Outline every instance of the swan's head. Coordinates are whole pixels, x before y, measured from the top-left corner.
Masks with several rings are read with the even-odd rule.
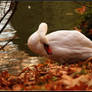
[[[47,32],[48,28],[47,24],[45,23],[41,23],[39,26],[37,31],[39,35],[40,42],[46,44],[48,44],[48,41],[46,37],[45,36]]]
[[[28,46],[32,51],[37,53],[40,54],[40,52],[43,56],[45,54],[46,56],[46,51],[48,55],[49,54],[51,53],[49,48],[48,39],[47,40],[46,35],[48,27],[46,23],[41,23],[38,28],[38,30],[29,37],[28,42]]]
[[[43,22],[39,25],[38,30],[42,32],[47,33],[47,31],[48,27],[46,23]]]

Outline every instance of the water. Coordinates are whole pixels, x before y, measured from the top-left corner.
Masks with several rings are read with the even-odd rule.
[[[79,24],[80,15],[77,13],[75,11],[76,8],[81,7],[78,3],[77,5],[76,2],[70,1],[65,2],[63,1],[52,1],[54,2],[48,1],[38,1],[34,2],[30,1],[28,2],[19,2],[18,5],[17,9],[12,19],[11,23],[12,25],[17,31],[16,33],[19,38],[20,39],[14,40],[15,45],[16,44],[18,44],[18,48],[22,50],[23,50],[31,55],[35,55],[35,54],[31,52],[28,48],[26,44],[27,44],[27,40],[30,35],[36,31],[38,27],[41,22],[46,22],[48,25],[48,33],[58,30],[60,30],[67,29],[65,30],[72,29]]]
[[[0,38],[10,38],[16,34],[18,37],[18,39],[16,39],[11,43],[16,44],[17,47],[18,45],[18,49],[21,50],[22,50],[28,53],[33,56],[37,55],[33,53],[28,49],[27,44],[28,37],[37,30],[38,27],[41,22],[46,22],[48,25],[48,33],[59,30],[61,30],[66,29],[64,30],[72,29],[76,26],[78,26],[80,22],[80,14],[76,13],[75,9],[81,7],[81,5],[79,5],[84,2],[80,2],[80,4],[77,4],[76,2],[72,1],[66,1],[68,2],[62,1],[52,1],[54,2],[48,1],[39,1],[33,2],[31,1],[27,2],[29,1],[25,2],[19,2],[18,5],[17,9],[11,21],[11,26],[9,23],[7,26],[5,29],[5,30],[0,36]],[[0,6],[1,11],[0,15],[2,16],[3,15],[3,11],[2,11],[5,6],[5,3],[2,3]],[[5,22],[7,20],[11,13],[10,13],[0,25],[0,29],[1,29]],[[5,42],[0,42],[0,45],[3,45],[4,43]],[[9,5],[8,3],[6,10],[5,11],[8,9]],[[8,31],[8,32],[5,31],[9,30]],[[2,2],[4,2],[3,0]]]
[[[46,61],[41,58],[36,57],[31,57],[34,56],[35,56],[35,54],[31,52],[28,48],[26,44],[27,44],[27,40],[30,35],[37,30],[38,27],[41,22],[46,22],[48,24],[49,28],[49,29],[48,33],[53,31],[65,29],[73,29],[74,26],[77,26],[78,22],[78,19],[81,17],[73,10],[79,6],[74,2],[33,2],[29,1],[31,2],[20,2],[18,3],[18,7],[11,21],[11,26],[9,23],[7,26],[4,31],[0,34],[0,46],[2,46],[7,43],[7,39],[8,40],[14,36],[16,34],[18,37],[18,39],[16,39],[12,42],[9,43],[6,47],[5,51],[0,51],[0,71],[4,70],[8,70],[11,73],[16,74],[20,72],[24,67],[31,67],[33,63],[34,64],[39,63],[41,61]],[[5,3],[0,4],[0,17],[2,17],[4,13],[3,10],[5,6]],[[10,15],[9,13],[8,15],[0,25],[0,29],[2,28],[4,24],[7,20]],[[8,9],[9,5],[7,5],[5,12]],[[8,46],[10,46],[13,48],[8,48]],[[29,56],[27,53],[32,54]],[[39,60],[38,60],[39,58],[41,59]],[[2,2],[4,2],[3,0]],[[24,52],[22,51],[26,51]]]
[[[9,23],[4,30],[0,35],[0,39],[8,39],[8,40],[14,36],[16,32],[10,24],[11,23]],[[7,4],[6,5],[6,1],[1,1],[0,4],[0,18],[2,18],[5,12],[9,9],[10,3],[10,2],[9,0]],[[0,24],[0,31],[4,25],[11,14],[11,12],[8,14],[7,15],[4,19]],[[2,46],[6,44],[7,42],[7,40],[1,40],[0,42],[0,46]],[[10,42],[9,45],[13,45],[13,42]]]
[[[18,48],[17,44],[16,44],[12,41],[8,43],[8,45],[3,49],[5,50],[0,50],[0,72],[4,70],[8,70],[8,72],[14,75],[15,75],[21,72],[25,67],[29,67],[32,68],[32,65],[40,63],[40,62],[43,60],[39,58],[41,57],[34,57],[30,56],[26,53]],[[10,39],[14,36],[16,32],[14,28],[9,24],[11,23],[9,23],[2,33],[0,35],[0,47],[5,45],[9,39]],[[5,2],[2,1],[0,4],[0,10],[1,8],[0,15],[0,19],[4,14],[3,10],[5,6]],[[0,30],[4,25],[4,24],[7,20],[11,13],[9,13],[2,22],[1,24],[0,22]],[[9,4],[6,8],[7,9],[9,8]],[[18,42],[20,41],[18,38]]]

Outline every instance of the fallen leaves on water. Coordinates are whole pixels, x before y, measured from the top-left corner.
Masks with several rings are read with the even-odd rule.
[[[83,5],[81,8],[76,8],[75,11],[76,12],[82,15],[83,14],[84,14],[86,10],[86,6]]]
[[[76,64],[63,65],[59,65],[56,63],[51,62],[53,61],[48,60],[44,63],[42,64],[34,65],[33,68],[28,68],[30,67],[25,68],[17,75],[12,75],[6,71],[2,71],[0,74],[0,90],[10,90],[14,91],[23,90],[62,90],[60,91],[65,90],[90,90],[88,91],[92,90],[92,61],[91,63],[92,59],[92,58],[90,59],[89,59],[83,62],[80,62]]]

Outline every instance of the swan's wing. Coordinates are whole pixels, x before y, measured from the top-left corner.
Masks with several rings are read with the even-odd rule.
[[[72,48],[85,47],[92,48],[92,44],[91,40],[90,40],[85,36],[81,33],[77,31],[55,31],[57,32],[53,32],[51,33],[46,36],[49,41],[49,44],[52,46],[61,47]]]
[[[75,31],[56,31],[58,32],[54,32],[47,35],[48,41],[49,39],[49,44],[52,50],[53,54],[53,55],[49,57],[55,58],[57,61],[61,61],[64,62],[68,60],[76,60],[76,61],[80,60],[84,59],[83,60],[91,56],[92,56],[92,43],[89,39],[79,32]]]

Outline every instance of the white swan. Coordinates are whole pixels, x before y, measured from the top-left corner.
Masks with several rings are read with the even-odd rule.
[[[31,50],[32,51],[35,53],[40,54],[38,55],[44,56],[59,62],[60,63],[74,63],[76,61],[84,60],[90,57],[91,55],[92,57],[92,41],[90,40],[85,36],[81,33],[75,30],[62,30],[53,32],[46,35],[47,31],[47,24],[45,23],[41,23],[39,26],[38,30],[29,37],[28,42],[28,46]]]

